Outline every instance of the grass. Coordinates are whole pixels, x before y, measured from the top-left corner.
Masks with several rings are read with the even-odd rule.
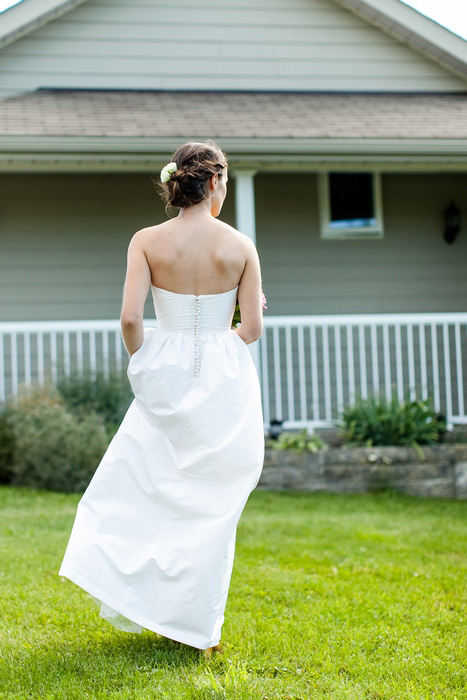
[[[466,659],[467,655],[467,502],[418,499],[391,493],[367,494],[312,494],[257,492],[252,494],[239,525],[236,558],[223,631],[224,654],[206,662],[199,652],[144,631],[141,636],[119,632],[99,619],[96,606],[81,589],[56,575],[67,541],[79,496],[1,487],[0,492],[1,571],[0,576],[0,699],[132,699],[294,699],[427,699],[460,700],[467,697]]]

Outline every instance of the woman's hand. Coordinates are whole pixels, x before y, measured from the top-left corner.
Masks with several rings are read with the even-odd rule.
[[[144,331],[142,322],[136,325],[126,324],[121,323],[122,335],[125,346],[131,358],[134,353],[141,347],[144,339]]]

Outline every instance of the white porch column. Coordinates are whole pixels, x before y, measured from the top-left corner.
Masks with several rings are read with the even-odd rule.
[[[234,172],[236,187],[236,199],[235,203],[236,219],[236,228],[241,232],[248,236],[256,244],[255,202],[254,185],[255,170],[239,170]],[[259,376],[260,374],[260,365],[259,342],[257,341],[248,345],[250,352]]]
[[[251,170],[241,170],[234,173],[236,184],[236,228],[249,237],[256,243],[255,206],[254,181],[255,171]]]

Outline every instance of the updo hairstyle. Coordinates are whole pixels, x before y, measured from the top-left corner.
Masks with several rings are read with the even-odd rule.
[[[172,156],[171,161],[177,164],[177,169],[171,176],[169,181],[158,185],[160,193],[167,206],[173,207],[186,208],[209,198],[209,190],[206,182],[215,174],[220,175],[223,169],[227,167],[227,157],[214,141],[206,141],[204,142],[189,142],[179,147]]]

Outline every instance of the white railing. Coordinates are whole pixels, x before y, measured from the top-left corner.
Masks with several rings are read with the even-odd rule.
[[[400,398],[420,396],[432,398],[436,410],[446,414],[449,423],[467,423],[467,372],[463,371],[467,350],[467,313],[439,313],[435,314],[401,314],[322,316],[266,316],[264,333],[259,343],[259,357],[265,424],[274,419],[283,420],[286,428],[331,426],[339,419],[343,406],[352,402],[355,397],[382,394],[389,398],[395,394]],[[69,374],[120,371],[127,367],[127,354],[122,342],[119,321],[0,322],[0,401],[17,394],[20,386],[48,380],[54,382]],[[146,325],[156,325],[153,319]]]
[[[339,418],[343,407],[353,401],[356,396],[384,395],[388,398],[396,394],[399,398],[432,398],[435,409],[445,414],[449,423],[467,423],[466,407],[467,387],[463,369],[467,353],[467,313],[294,316],[265,317],[265,329],[261,340],[260,357],[264,415],[267,425],[272,419],[283,420],[285,428],[332,426]]]
[[[95,320],[93,321],[56,321],[6,322],[0,323],[0,401],[4,401],[8,396],[17,394],[20,384],[30,385],[37,382],[51,381],[54,383],[64,376],[87,373],[94,377],[101,370],[106,377],[112,371],[121,371],[127,364],[128,356],[121,337],[119,320]]]

